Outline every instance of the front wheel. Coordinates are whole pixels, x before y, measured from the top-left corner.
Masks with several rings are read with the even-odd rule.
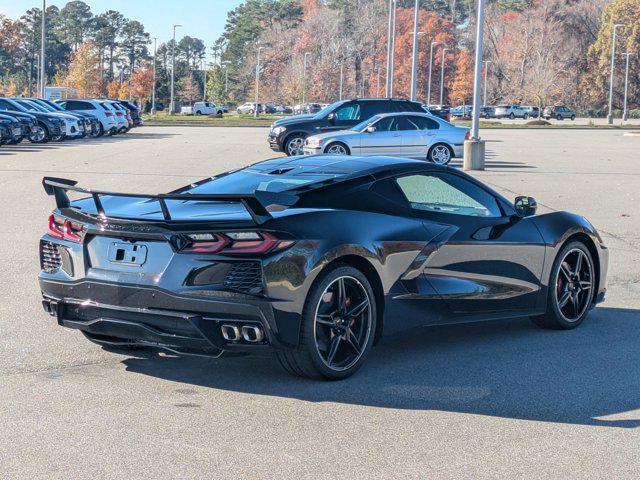
[[[523,120],[527,120],[529,117],[529,116],[526,112],[523,116]]]
[[[509,117],[511,120],[515,119],[515,114],[512,112],[509,116]]]
[[[350,153],[348,147],[344,144],[339,142],[335,142],[328,145],[325,150],[324,153],[328,154],[337,155],[350,155]]]
[[[427,160],[433,163],[440,165],[447,165],[451,161],[452,155],[451,149],[447,145],[441,144],[435,144],[429,151],[427,156]]]
[[[574,121],[576,117],[573,113],[570,118],[573,122]]]
[[[287,155],[290,156],[302,155],[303,151],[303,146],[305,141],[305,137],[299,134],[295,134],[286,139],[284,146],[284,150]]]
[[[559,122],[560,121],[563,120],[563,116],[559,114],[558,114],[556,118]]]
[[[377,322],[375,297],[369,282],[364,274],[351,266],[337,265],[322,274],[309,291],[303,311],[300,343],[296,350],[278,352],[277,357],[282,366],[291,374],[316,379],[337,380],[349,377],[361,367],[371,349],[376,329]]]
[[[595,283],[595,272],[593,260],[589,251],[583,243],[578,241],[573,241],[564,246],[556,257],[551,271],[547,297],[547,305],[545,314],[537,317],[533,317],[532,321],[540,327],[554,329],[572,329],[581,324],[588,313],[594,297]]]
[[[29,141],[32,143],[46,143],[49,139],[48,131],[47,131],[46,127],[38,124],[29,136]]]

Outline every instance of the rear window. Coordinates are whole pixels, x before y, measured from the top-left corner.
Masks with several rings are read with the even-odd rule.
[[[256,191],[275,192],[282,192],[300,187],[309,184],[337,177],[340,175],[322,174],[295,174],[287,175],[286,169],[275,170],[276,173],[265,173],[254,171],[247,169],[214,178],[203,184],[188,190],[189,193],[196,194],[243,194],[252,193]]]

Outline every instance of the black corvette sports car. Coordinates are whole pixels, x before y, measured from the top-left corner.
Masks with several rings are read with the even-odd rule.
[[[384,334],[415,326],[530,316],[538,326],[568,330],[581,324],[591,307],[604,299],[609,250],[587,219],[564,211],[535,216],[535,199],[518,196],[514,204],[475,179],[455,169],[419,161],[380,157],[319,156],[276,158],[200,181],[167,194],[150,195],[96,191],[80,188],[72,180],[44,178],[45,192],[55,197],[57,207],[49,219],[48,230],[40,241],[40,283],[44,308],[60,325],[81,330],[90,340],[112,349],[156,347],[177,353],[217,356],[225,352],[274,351],[283,367],[293,374],[316,378],[346,378],[360,367],[374,344]]]

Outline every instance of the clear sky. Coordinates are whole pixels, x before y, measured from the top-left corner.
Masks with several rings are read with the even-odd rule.
[[[178,40],[185,35],[202,39],[207,47],[207,57],[211,57],[210,47],[223,31],[226,20],[227,12],[241,4],[243,0],[83,0],[90,6],[93,13],[98,14],[110,9],[119,11],[128,18],[140,21],[152,37],[158,37],[159,44],[172,38],[172,24],[180,24],[184,27],[177,29],[176,34]],[[34,7],[42,8],[42,0],[0,0],[0,13],[10,18],[19,18],[27,10]],[[47,0],[47,6],[52,4],[61,8],[66,4],[66,0]]]

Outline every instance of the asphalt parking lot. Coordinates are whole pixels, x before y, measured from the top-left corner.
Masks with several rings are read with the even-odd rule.
[[[543,210],[570,210],[587,216],[600,231],[611,252],[607,301],[595,310],[579,329],[566,332],[543,331],[524,320],[420,329],[382,341],[358,375],[343,382],[321,383],[291,378],[269,357],[224,358],[217,360],[152,355],[124,356],[105,352],[74,331],[60,328],[42,310],[37,282],[38,242],[53,204],[40,187],[43,174],[68,177],[95,188],[154,193],[169,190],[209,175],[274,156],[266,144],[266,128],[144,127],[118,137],[58,144],[5,146],[0,148],[0,214],[5,232],[0,247],[0,327],[2,331],[0,367],[0,479],[173,478],[637,478],[640,467],[640,303],[640,137],[613,130],[490,130],[482,132],[487,144],[487,170],[474,174],[512,199],[517,193],[535,196]]]

